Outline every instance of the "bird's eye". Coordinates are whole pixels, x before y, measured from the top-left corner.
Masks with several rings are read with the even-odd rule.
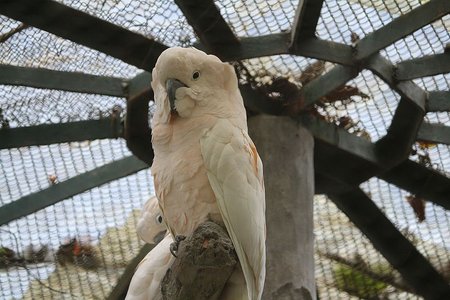
[[[194,73],[193,71],[192,78],[193,80],[197,80],[200,76],[200,72],[199,71],[195,71]]]
[[[163,219],[161,215],[158,215],[156,219],[159,224],[161,224],[163,221]]]

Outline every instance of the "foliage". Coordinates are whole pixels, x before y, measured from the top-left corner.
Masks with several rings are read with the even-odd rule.
[[[388,286],[387,284],[381,281],[376,280],[365,274],[361,272],[356,269],[343,264],[338,263],[333,270],[333,275],[338,289],[342,290],[350,294],[360,298],[367,299],[377,299],[377,296],[383,292]],[[387,270],[381,266],[373,269],[378,273],[383,273]]]

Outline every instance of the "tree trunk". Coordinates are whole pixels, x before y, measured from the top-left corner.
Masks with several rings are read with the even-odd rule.
[[[313,151],[314,143],[312,135],[298,124],[296,120],[286,117],[279,117],[261,115],[249,118],[249,133],[255,143],[264,165],[264,173],[266,193],[267,247],[266,277],[263,300],[281,299],[286,300],[316,299],[314,271],[313,224],[313,207],[314,185]]]

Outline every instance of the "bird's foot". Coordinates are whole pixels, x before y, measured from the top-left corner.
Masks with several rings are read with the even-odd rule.
[[[186,239],[186,236],[181,235],[177,235],[175,236],[175,240],[174,242],[170,244],[170,250],[171,254],[175,257],[177,257],[176,253],[177,253],[179,246],[180,242]]]

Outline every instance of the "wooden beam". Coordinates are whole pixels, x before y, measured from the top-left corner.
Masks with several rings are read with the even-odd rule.
[[[393,20],[393,21],[377,30],[367,35],[356,44],[356,60],[362,60],[412,33],[418,29],[450,13],[450,2],[447,0],[432,0]]]
[[[0,13],[6,16],[72,41],[99,51],[121,60],[129,64],[148,71],[152,70],[161,52],[167,48],[165,45],[136,33],[130,31],[121,27],[57,2],[49,0],[4,0],[0,2]]]
[[[23,197],[17,200],[0,207],[0,226],[8,223],[19,218],[23,217],[73,196],[93,188],[135,173],[149,167],[150,166],[133,156],[129,156],[97,168],[88,172],[81,174],[37,192]]]
[[[394,166],[383,156],[379,154],[374,144],[364,139],[349,133],[345,130],[327,122],[310,117],[303,116],[298,119],[313,135],[315,139],[315,165],[316,177],[326,186],[319,186],[317,191],[339,191],[348,190],[341,184],[356,186],[372,177],[376,176],[409,192],[420,196],[431,202],[450,210],[450,179],[443,174],[428,168],[408,159]],[[331,176],[335,182],[340,182],[340,184],[333,185],[323,176]]]
[[[358,185],[384,170],[385,169],[384,162],[377,156],[375,145],[368,141],[346,131],[346,130],[313,117],[302,116],[297,119],[307,129],[313,134],[315,141],[314,156],[315,160],[314,164],[317,177],[318,173],[333,177],[353,185]],[[326,190],[323,186],[318,190]],[[321,180],[326,184],[328,182]]]
[[[358,71],[356,68],[348,66],[336,65],[333,69],[321,76],[313,80],[304,86],[301,90],[301,96],[304,101],[304,106],[309,106],[320,100],[320,99],[341,86],[345,85],[345,83],[354,78],[358,75]]]
[[[450,211],[450,179],[443,174],[411,160],[405,160],[405,161],[384,173],[379,174],[376,176],[400,188],[425,199],[426,200],[441,206]]]
[[[218,8],[215,4],[213,0],[205,0],[201,1],[191,0],[175,0],[176,3],[185,16],[188,22],[193,28],[203,45],[207,47],[209,51],[223,58],[227,56],[227,52],[223,50],[223,46],[232,47],[239,47],[240,43],[238,39],[222,16]]]
[[[152,163],[154,154],[151,142],[151,130],[149,126],[149,103],[153,98],[153,92],[150,83],[152,74],[145,72],[138,75],[129,82],[128,91],[126,114],[124,125],[124,135],[128,147],[133,154],[143,161],[150,165]]]
[[[255,90],[248,84],[244,85],[239,85],[240,92],[243,98],[245,107],[250,110],[254,112],[267,114],[272,115],[279,115],[282,113],[283,107],[279,102],[274,101],[270,101],[266,94],[260,91]]]
[[[278,34],[273,34],[254,37],[245,37],[240,39],[240,46],[226,45],[221,46],[221,51],[225,57],[221,58],[225,61],[235,61],[266,56],[284,54],[288,54],[289,48],[290,37],[289,33],[276,33]],[[199,42],[194,44],[195,47],[208,53],[212,53],[206,46]]]
[[[376,143],[377,154],[390,168],[400,163],[408,158],[412,145],[416,139],[417,133],[424,117],[427,95],[424,91],[411,81],[405,81],[399,82],[395,79],[394,72],[395,68],[393,64],[378,53],[371,56],[365,63],[366,67],[377,75],[402,97],[400,101],[388,130],[387,134]]]
[[[395,75],[396,79],[400,81],[405,80],[409,80],[429,76],[446,73],[450,72],[450,51],[445,53],[440,54],[425,56],[420,58],[408,60],[401,62],[397,64],[396,69]]]
[[[21,67],[8,65],[0,65],[0,84],[7,85],[25,86],[34,88],[53,89],[74,92],[105,95],[119,97],[125,97],[124,88],[126,83],[124,79],[111,77],[99,76],[75,72],[70,72],[58,71],[40,68]]]
[[[422,123],[417,135],[417,140],[422,141],[450,145],[450,127],[442,124],[438,124]]]
[[[295,48],[290,48],[289,51],[290,54],[313,58],[332,62],[344,65],[353,66],[355,65],[352,49],[350,46],[344,44],[323,40],[314,37],[312,38],[302,38],[302,41],[297,44]]]
[[[421,253],[416,248],[407,238],[405,238],[376,205],[362,190],[356,187],[352,190],[338,194],[329,194],[330,199],[335,203],[340,210],[344,212],[359,229],[367,236],[374,246],[402,276],[417,293],[427,299],[450,299],[450,287],[448,283]]]
[[[450,1],[446,0],[432,0],[416,8],[405,14],[398,17],[388,24],[377,30],[369,34],[358,42],[356,45],[356,54],[355,58],[358,60],[363,60],[371,55],[388,46],[412,33],[422,27],[450,13]]]
[[[326,186],[317,187],[319,191],[339,191],[344,189],[342,185],[333,186],[322,176],[331,176],[342,183],[357,185],[371,177],[376,176],[409,192],[420,195],[428,200],[450,210],[450,179],[440,173],[425,167],[411,160],[407,160],[390,169],[385,160],[377,152],[374,144],[368,141],[324,121],[309,117],[301,117],[299,120],[304,127],[311,131],[315,139],[315,161],[316,175]]]
[[[126,97],[129,98],[135,98],[144,95],[144,94],[149,97],[149,99],[153,98],[153,93],[151,87],[151,80],[152,82],[151,72],[148,72],[144,71],[128,81],[127,83],[126,92]]]
[[[324,0],[300,0],[296,10],[296,14],[295,15],[291,33],[291,47],[295,49],[297,47],[303,42],[302,39],[306,38],[315,37],[315,33],[317,24],[319,19],[322,7]]]
[[[392,63],[382,56],[380,54],[376,53],[369,58],[365,63],[365,67],[370,70],[379,77],[402,97],[411,101],[415,103],[419,108],[425,109],[427,96],[426,92],[419,87],[411,81],[406,81],[398,82],[394,75],[395,71],[395,67]]]
[[[111,138],[118,138],[122,136],[122,129],[120,116],[97,120],[93,120],[54,124],[47,124],[28,127],[10,128],[4,128],[0,129],[0,149],[4,149],[43,145],[91,140]]]
[[[402,98],[399,103],[386,135],[376,142],[376,149],[379,157],[391,166],[393,166],[400,163],[409,157],[412,146],[414,143],[425,113],[424,109],[418,106],[413,102],[408,100],[409,99]]]
[[[245,59],[284,54],[288,54],[314,58],[337,63],[345,65],[354,66],[355,62],[352,55],[352,48],[347,45],[330,41],[323,40],[315,38],[307,38],[295,48],[290,48],[290,33],[278,33],[255,37],[244,37],[240,38],[240,46],[236,47],[224,45],[222,51],[226,53],[225,61],[236,61]],[[207,47],[198,41],[193,47],[212,53]]]
[[[428,97],[426,107],[428,112],[450,111],[450,91],[434,91],[428,93]]]
[[[316,141],[321,141],[341,150],[351,154],[352,157],[357,157],[371,164],[382,166],[382,162],[377,155],[374,143],[350,133],[344,129],[317,118],[304,115],[297,118],[298,121],[314,135]]]

